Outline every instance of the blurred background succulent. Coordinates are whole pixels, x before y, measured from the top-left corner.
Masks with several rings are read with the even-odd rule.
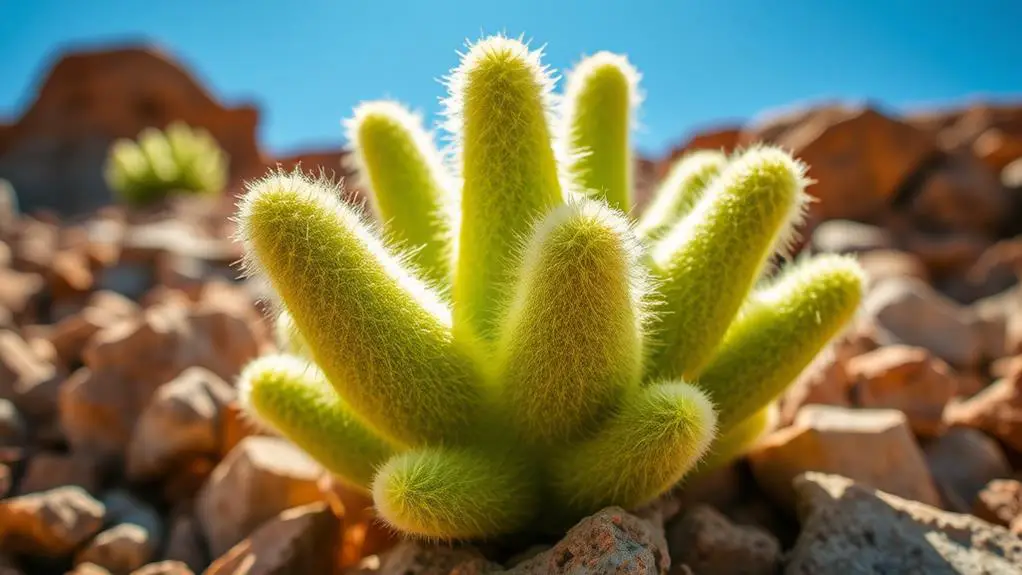
[[[121,200],[134,205],[145,205],[175,194],[217,194],[223,190],[227,179],[227,155],[213,137],[204,129],[192,127],[182,122],[173,122],[163,130],[151,127],[144,129],[135,140],[119,138],[110,148],[105,169],[105,176],[108,184]]]

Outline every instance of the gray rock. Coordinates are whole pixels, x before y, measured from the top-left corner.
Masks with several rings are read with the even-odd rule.
[[[846,575],[873,575],[882,573],[912,575],[1018,575],[1022,562],[1022,540],[1002,527],[992,525],[969,515],[952,513],[863,486],[841,476],[811,472],[798,477],[794,482],[798,503],[798,515],[803,531],[789,555],[785,571],[787,575],[813,575],[827,573]]]
[[[1011,476],[1011,467],[1003,451],[996,441],[979,431],[962,427],[956,427],[951,429],[943,436],[925,446],[924,452],[928,465],[949,510],[965,513],[970,511],[973,502],[978,494],[991,480]]]
[[[867,314],[873,317],[878,329],[888,336],[889,343],[899,343],[926,348],[956,368],[969,368],[977,366],[983,357],[985,345],[983,337],[966,310],[955,302],[941,295],[924,282],[917,279],[898,278],[879,282],[868,294],[863,306]]]
[[[846,254],[889,249],[894,248],[894,241],[889,232],[880,227],[849,220],[828,220],[816,227],[811,237],[811,246],[815,252],[840,253]]]
[[[693,508],[667,529],[667,539],[673,568],[672,573],[680,572],[682,564],[695,573],[711,573],[717,575],[769,575],[778,573],[781,567],[781,550],[779,541],[771,534],[757,527],[734,525],[723,515],[711,507],[701,505]]]

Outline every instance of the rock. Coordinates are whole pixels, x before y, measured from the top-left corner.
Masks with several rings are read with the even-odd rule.
[[[985,360],[994,361],[1014,353],[1008,343],[1008,327],[1013,318],[1022,315],[1022,286],[1016,286],[994,295],[977,300],[969,306],[969,313],[975,329],[979,333],[983,343],[983,355]]]
[[[1001,379],[1011,377],[1015,372],[1022,371],[1022,355],[1016,355],[1008,357],[1004,357],[990,364],[989,371],[991,376],[996,379]]]
[[[779,426],[783,427],[791,424],[802,407],[811,404],[850,406],[850,395],[852,383],[847,371],[847,364],[852,358],[872,350],[877,346],[871,339],[870,327],[857,324],[846,334],[838,338],[826,352],[819,355],[796,379],[788,388],[778,401],[779,415]]]
[[[1022,272],[1022,237],[995,243],[985,250],[976,261],[971,264],[962,275],[952,279],[957,281],[945,281],[942,290],[957,301],[970,302],[997,295],[1015,287],[1016,301],[1020,300],[1018,286],[1019,276]]]
[[[5,463],[0,463],[0,499],[6,498],[13,485],[13,476],[10,467]]]
[[[128,492],[119,489],[108,492],[102,499],[107,511],[108,522],[137,525],[143,529],[149,540],[157,542],[162,541],[164,531],[162,518],[152,506]]]
[[[789,150],[808,165],[808,176],[817,182],[806,191],[821,200],[810,207],[810,218],[815,221],[844,218],[864,221],[875,220],[887,211],[889,203],[906,180],[936,153],[935,142],[928,135],[908,124],[886,116],[876,110],[863,106],[820,106],[796,111],[757,123],[743,132],[740,144],[745,145],[760,141],[772,142]]]
[[[1013,374],[1009,377],[996,381],[981,392],[966,400],[949,404],[945,416],[949,424],[972,428],[985,432],[1016,452],[1022,453],[1022,371]]]
[[[125,450],[139,413],[148,405],[157,388],[175,378],[188,367],[203,367],[223,379],[234,379],[247,362],[260,352],[254,333],[248,330],[248,318],[237,314],[234,310],[200,305],[193,309],[178,305],[162,305],[148,308],[139,319],[120,322],[96,334],[82,353],[88,371],[76,373],[62,391],[62,419],[74,446],[116,456]]]
[[[404,575],[491,575],[515,573],[504,570],[498,565],[486,559],[475,546],[455,544],[443,546],[407,538],[386,552],[379,555],[366,557],[355,571],[344,571],[348,575],[365,575],[398,573]]]
[[[81,551],[77,555],[77,562],[82,563],[92,563],[104,568],[114,575],[127,575],[146,564],[152,556],[158,542],[151,539],[145,529],[137,525],[131,524],[118,524],[100,533]]]
[[[104,308],[86,307],[80,312],[63,319],[55,325],[49,336],[49,340],[53,345],[59,359],[63,365],[69,368],[77,367],[81,362],[81,352],[95,334],[127,318],[112,314]]]
[[[103,475],[102,463],[86,454],[76,453],[67,454],[47,452],[41,452],[30,458],[25,474],[20,483],[20,493],[25,494],[45,491],[62,486],[78,486],[92,494],[97,494],[101,486]]]
[[[21,570],[17,568],[13,561],[2,555],[0,555],[0,575],[24,575]]]
[[[1012,202],[999,180],[997,173],[989,170],[971,155],[961,153],[948,155],[931,167],[925,179],[912,197],[909,206],[915,221],[920,228],[956,232],[971,232],[981,234],[1000,233],[1012,212]]]
[[[87,454],[98,459],[107,460],[120,457],[132,431],[131,422],[135,412],[131,392],[131,382],[114,373],[93,371],[83,366],[71,375],[60,390],[59,411],[61,427],[73,451]]]
[[[810,242],[813,251],[820,253],[860,254],[878,250],[891,250],[895,244],[890,232],[880,227],[849,220],[834,219],[821,223],[812,234]]]
[[[225,458],[245,437],[269,434],[265,430],[261,429],[248,419],[238,401],[234,400],[227,404],[222,411],[220,419],[221,425],[219,436],[222,442],[220,456]]]
[[[993,479],[1010,475],[1011,469],[1003,451],[997,443],[979,431],[967,428],[953,428],[946,434],[925,446],[924,451],[928,466],[950,510],[964,513],[969,511],[976,496],[985,485]]]
[[[293,573],[331,573],[335,558],[333,547],[339,536],[340,522],[325,502],[317,502],[289,509],[259,527],[252,535],[229,550],[226,554],[215,561],[206,572],[210,575],[282,575]]]
[[[510,569],[508,574],[523,575],[590,573],[613,574],[666,574],[670,568],[671,561],[662,527],[634,516],[617,507],[608,507],[582,520],[569,530],[562,540],[551,549]]]
[[[672,573],[680,573],[682,564],[696,573],[759,575],[771,575],[779,572],[781,564],[781,546],[774,536],[755,527],[736,526],[720,513],[708,506],[698,506],[686,513],[679,522],[668,528],[667,537],[672,565]]]
[[[198,495],[196,515],[208,540],[211,554],[216,557],[224,554],[261,524],[286,509],[318,501],[324,498],[317,487],[317,480],[323,471],[311,458],[285,440],[271,437],[249,437],[244,440],[220,463]]]
[[[932,356],[925,348],[898,345],[884,347],[851,359],[848,363],[848,374],[855,383],[854,393],[859,406],[867,408],[883,408],[898,409],[905,413],[912,431],[918,436],[935,437],[944,431],[943,412],[945,405],[957,394],[957,381],[952,369],[942,360]]]
[[[964,233],[949,233],[941,234],[916,230],[912,230],[904,234],[903,245],[905,250],[917,256],[925,265],[932,281],[961,278],[990,247],[990,238]]]
[[[10,243],[12,254],[11,267],[17,271],[37,273],[46,276],[51,270],[53,259],[58,249],[59,229],[55,222],[48,222],[41,219],[30,217],[24,217],[19,222],[16,237],[11,238]]]
[[[45,281],[41,274],[32,272],[22,272],[4,267],[0,269],[0,312],[6,317],[2,320],[8,325],[0,327],[9,327],[30,323],[36,320],[39,313],[40,302],[43,298]]]
[[[971,512],[981,519],[990,523],[1010,527],[1017,518],[1022,517],[1022,482],[1012,479],[995,479],[989,483],[979,492]]]
[[[789,554],[785,571],[787,575],[838,573],[845,575],[870,575],[880,573],[925,573],[929,575],[975,574],[998,575],[1016,574],[1022,561],[1022,541],[1002,527],[991,525],[969,515],[952,513],[864,486],[841,476],[810,472],[800,476],[794,482],[802,531],[796,544]]]
[[[209,563],[204,550],[205,544],[197,521],[191,513],[178,513],[172,520],[167,543],[164,554],[164,559],[177,563],[182,563],[198,574],[202,572]]]
[[[19,446],[23,445],[27,438],[27,425],[20,413],[11,401],[0,397],[0,446]]]
[[[134,137],[146,126],[162,126],[174,118],[208,130],[229,155],[232,178],[252,177],[263,171],[264,161],[256,139],[258,112],[251,104],[228,109],[213,99],[185,68],[162,52],[145,45],[122,48],[75,52],[62,55],[43,80],[38,96],[17,122],[0,133],[0,176],[8,179],[18,191],[22,210],[28,212],[47,207],[66,215],[84,213],[110,203],[113,198],[102,176],[102,168],[110,142],[117,137]]]
[[[47,279],[49,284],[49,291],[57,306],[63,301],[80,299],[93,288],[94,278],[89,264],[88,255],[84,250],[63,250],[56,253],[53,258]]]
[[[376,514],[372,498],[349,488],[326,473],[318,480],[318,485],[333,513],[342,519],[340,549],[338,549],[336,563],[341,569],[357,565],[363,557],[379,554],[394,546],[401,537],[386,525]]]
[[[27,343],[12,331],[0,330],[0,397],[10,400],[19,411],[28,418],[30,422],[47,420],[56,413],[57,396],[60,383],[60,374],[54,366],[39,359]]]
[[[924,262],[917,256],[907,252],[895,250],[880,250],[859,254],[856,258],[868,277],[871,283],[875,283],[892,278],[914,278],[924,281],[929,281],[929,272]]]
[[[161,561],[163,562],[151,563],[134,571],[129,575],[194,575],[193,570],[183,563],[175,561]]]
[[[918,279],[898,279],[885,281],[875,286],[867,296],[863,306],[867,314],[874,319],[878,328],[890,335],[895,342],[927,349],[956,368],[969,368],[977,365],[982,358],[983,342],[963,308],[937,293],[928,285]]]
[[[850,409],[833,406],[810,405],[801,410],[792,426],[775,431],[761,440],[747,456],[758,485],[783,509],[793,508],[792,480],[801,473],[811,471],[841,474],[875,487],[934,505],[940,505],[940,498],[926,465],[922,452],[911,433],[903,413],[888,409]]]
[[[48,491],[16,497],[0,501],[0,551],[11,550],[50,557],[61,557],[70,553],[97,533],[103,525],[105,507],[78,486],[65,486]]]
[[[109,570],[106,569],[101,566],[91,563],[80,563],[74,567],[71,571],[68,572],[68,575],[112,575]]]
[[[162,475],[191,456],[218,454],[220,449],[220,414],[226,404],[233,400],[236,394],[234,389],[212,372],[200,367],[187,368],[176,378],[160,387],[140,416],[128,446],[126,466],[128,478],[132,480],[147,480]]]

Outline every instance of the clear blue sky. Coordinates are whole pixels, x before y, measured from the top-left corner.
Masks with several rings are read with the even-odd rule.
[[[647,98],[640,117],[644,129],[635,135],[640,149],[657,153],[695,128],[723,120],[747,118],[777,106],[824,99],[872,99],[894,109],[925,103],[959,102],[977,96],[1022,97],[1022,3],[1018,0],[854,0],[847,2],[776,0],[573,1],[557,0],[483,1],[349,1],[306,0],[229,2],[224,0],[0,0],[0,117],[19,115],[55,53],[71,44],[99,44],[148,38],[176,54],[225,102],[256,101],[264,112],[260,137],[269,151],[280,152],[343,143],[340,122],[360,100],[395,97],[434,117],[443,88],[436,80],[454,65],[465,40],[500,31],[547,45],[547,63],[562,71],[584,54],[602,49],[623,52],[641,69]]]

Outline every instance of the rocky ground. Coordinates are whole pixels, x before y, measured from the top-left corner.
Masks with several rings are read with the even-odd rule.
[[[1022,109],[980,107],[895,120],[870,109],[827,107],[803,111],[746,128],[707,133],[680,147],[735,147],[760,138],[781,143],[811,164],[816,197],[802,250],[856,253],[873,279],[861,316],[827,355],[805,372],[778,404],[778,426],[741,460],[708,476],[695,478],[644,510],[606,509],[578,523],[562,540],[443,546],[399,539],[373,520],[371,502],[338,489],[317,465],[287,442],[254,429],[240,417],[233,380],[246,361],[274,348],[256,285],[237,280],[238,246],[230,242],[229,202],[181,200],[138,212],[112,206],[70,217],[37,211],[21,216],[0,193],[0,574],[334,573],[339,574],[606,573],[715,574],[1022,573],[1022,211]],[[665,171],[667,160],[639,162],[640,199]]]

